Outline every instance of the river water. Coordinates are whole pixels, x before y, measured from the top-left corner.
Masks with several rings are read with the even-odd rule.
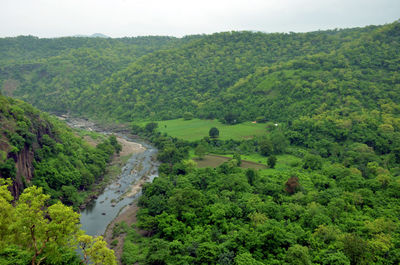
[[[86,234],[94,236],[99,235],[103,235],[109,223],[128,205],[134,202],[141,194],[140,183],[147,182],[151,182],[157,176],[158,168],[158,163],[156,159],[157,149],[141,140],[129,138],[128,136],[120,133],[113,133],[118,137],[123,138],[128,141],[141,144],[146,150],[132,155],[122,170],[121,174],[105,188],[102,193],[81,211],[81,217],[80,221],[82,225],[81,229],[85,231]],[[110,134],[111,132],[104,131],[100,128],[96,127],[93,123],[80,119],[69,119],[66,120],[70,127],[86,129],[92,131],[92,130],[106,134]]]

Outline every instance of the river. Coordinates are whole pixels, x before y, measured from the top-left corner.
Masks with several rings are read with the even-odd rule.
[[[156,159],[157,149],[145,142],[139,139],[134,139],[123,133],[106,131],[98,127],[94,123],[81,119],[77,119],[67,118],[66,121],[69,126],[75,128],[79,128],[91,131],[96,131],[105,134],[109,134],[113,133],[119,138],[121,138],[128,142],[133,143],[140,144],[143,148],[131,156],[122,170],[121,174],[106,187],[102,193],[81,211],[81,217],[80,221],[82,225],[81,229],[85,231],[86,234],[94,236],[99,235],[103,235],[109,223],[119,215],[123,211],[126,206],[134,202],[141,194],[141,185],[145,182],[151,182],[157,176],[158,170],[158,163]]]

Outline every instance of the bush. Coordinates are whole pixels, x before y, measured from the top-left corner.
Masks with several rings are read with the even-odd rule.
[[[322,159],[320,156],[316,155],[308,154],[303,159],[303,167],[304,169],[319,170],[322,168]]]
[[[209,131],[209,136],[212,138],[218,138],[219,136],[219,131],[216,127],[212,127]]]
[[[272,155],[268,157],[267,164],[269,168],[274,168],[276,164],[277,160],[278,159],[274,156]]]
[[[194,115],[190,112],[185,112],[183,115],[184,120],[189,120],[193,119]]]
[[[109,244],[113,247],[116,247],[118,245],[119,241],[116,239],[114,240]]]

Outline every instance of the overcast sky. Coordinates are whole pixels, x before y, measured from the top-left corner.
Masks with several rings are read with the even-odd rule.
[[[400,18],[400,0],[198,0],[194,1],[190,0],[0,0],[0,37],[24,35],[33,35],[41,37],[53,37],[100,33],[113,37],[152,35],[163,35],[178,36],[236,30],[251,30],[267,32],[301,32],[328,29],[354,27],[390,23]]]

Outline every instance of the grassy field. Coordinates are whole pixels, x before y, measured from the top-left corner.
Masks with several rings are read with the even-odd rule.
[[[218,120],[206,120],[194,119],[190,120],[176,119],[175,120],[157,121],[158,125],[158,130],[163,133],[167,133],[168,135],[187,140],[191,141],[195,140],[199,140],[208,135],[210,128],[214,127],[218,128],[219,132],[219,139],[225,140],[232,139],[237,140],[244,139],[248,139],[253,137],[262,135],[266,133],[265,124],[257,124],[249,122],[245,122],[240,124],[234,125],[221,124]],[[144,125],[145,123],[141,124]]]

